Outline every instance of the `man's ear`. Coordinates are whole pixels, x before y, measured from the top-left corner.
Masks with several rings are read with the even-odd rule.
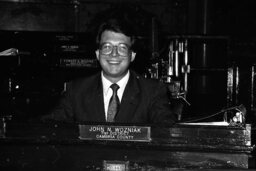
[[[136,53],[134,52],[132,52],[131,57],[131,62],[133,62],[136,56]]]
[[[99,60],[99,50],[96,50],[95,52],[97,60]]]

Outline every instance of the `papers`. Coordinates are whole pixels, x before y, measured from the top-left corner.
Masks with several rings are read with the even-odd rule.
[[[228,126],[229,124],[229,123],[225,121],[222,121],[218,122],[205,122],[191,123],[180,123],[178,124],[185,125],[206,125],[221,126]]]

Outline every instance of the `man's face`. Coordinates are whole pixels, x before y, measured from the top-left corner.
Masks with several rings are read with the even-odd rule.
[[[127,72],[130,64],[135,58],[136,53],[133,52],[129,49],[131,45],[131,38],[124,35],[124,34],[111,31],[104,31],[101,36],[100,47],[96,52],[96,56],[102,68],[104,76],[108,79],[113,82],[116,82],[120,80]]]

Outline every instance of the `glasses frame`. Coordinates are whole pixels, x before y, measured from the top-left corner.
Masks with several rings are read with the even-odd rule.
[[[104,55],[108,55],[112,54],[114,49],[116,49],[117,54],[123,57],[128,57],[131,51],[131,46],[130,46],[125,43],[120,43],[117,45],[113,45],[112,43],[106,42],[101,44],[100,44],[99,48],[100,54]],[[106,53],[101,53],[103,52],[102,47],[105,45],[110,45],[111,49],[110,51]],[[121,48],[121,45],[125,45],[126,46],[128,50],[127,49],[127,54],[125,54],[122,52],[120,52],[119,48]]]

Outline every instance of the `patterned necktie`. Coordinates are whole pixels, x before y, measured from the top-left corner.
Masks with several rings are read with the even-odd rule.
[[[107,122],[114,122],[114,120],[115,116],[119,109],[120,103],[119,99],[117,95],[117,91],[119,88],[120,87],[116,84],[113,84],[109,87],[112,88],[113,92],[113,94],[111,98],[110,99],[109,105],[108,108],[107,118]]]

